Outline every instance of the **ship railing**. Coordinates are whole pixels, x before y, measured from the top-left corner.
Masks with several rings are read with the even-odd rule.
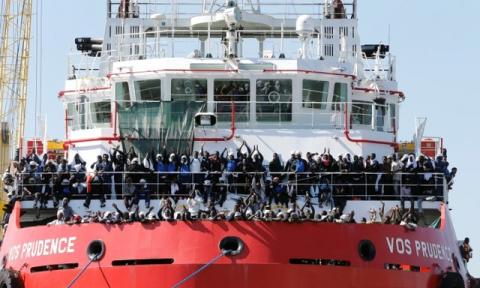
[[[227,30],[199,29],[161,29],[157,27],[150,27],[147,32],[124,33],[114,36],[112,40],[112,49],[117,51],[102,54],[110,56],[112,60],[120,61],[139,60],[156,58],[177,57],[204,58],[223,59],[227,56],[225,47],[224,36]],[[277,29],[269,30],[240,30],[236,31],[238,39],[242,39],[237,56],[241,58],[263,58],[296,59],[300,58],[299,50],[303,44],[295,30]],[[327,37],[323,32],[315,32],[310,35],[312,41],[307,57],[309,59],[316,59],[328,57],[323,52],[328,43],[323,43],[321,39]],[[357,61],[357,52],[352,49],[351,45],[347,45],[342,57],[351,62]],[[258,43],[257,39],[262,39],[264,48],[263,55],[259,56]],[[329,39],[338,39],[337,30],[332,34],[328,34]],[[202,53],[202,44],[204,48]]]
[[[207,197],[217,197],[221,194],[249,194],[251,190],[264,191],[263,193],[276,193],[280,191],[289,195],[308,195],[315,198],[327,197],[355,200],[371,200],[378,199],[407,201],[406,200],[448,201],[448,186],[444,173],[418,173],[330,172],[310,172],[306,173],[284,172],[158,172],[151,171],[145,172],[73,172],[35,173],[18,173],[12,185],[17,186],[14,194],[30,200],[40,195],[56,196],[61,198],[65,197],[84,198],[89,193],[111,195],[112,199],[126,195],[127,186],[132,185],[137,189],[142,188],[146,189],[151,197],[159,198],[163,196],[186,197],[196,190],[200,190]],[[98,181],[86,179],[95,179],[96,176]],[[172,194],[171,189],[177,191]]]
[[[117,57],[118,51],[109,49],[111,50],[104,50],[92,53],[80,52],[69,53],[67,56],[67,74],[69,80],[82,79],[95,79],[100,77],[106,73],[112,70],[112,63],[118,60]]]
[[[225,6],[225,0],[194,1],[162,0],[143,0],[135,4],[134,1],[108,0],[107,5],[107,18],[149,18],[155,14],[161,14],[167,19],[189,19],[194,16],[214,14]],[[236,1],[239,8],[243,11],[254,13],[260,13],[277,17],[289,19],[295,19],[299,16],[304,15],[309,15],[315,17],[322,17],[324,9],[322,1],[302,0],[297,0],[293,1],[263,1],[258,6],[255,0],[250,5],[249,1]],[[353,3],[345,1],[344,5],[346,9],[345,18],[352,18],[354,14]],[[123,4],[127,3],[128,7]]]

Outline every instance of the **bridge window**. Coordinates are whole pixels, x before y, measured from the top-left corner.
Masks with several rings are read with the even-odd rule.
[[[396,131],[397,120],[396,117],[396,105],[391,103],[392,104],[389,104],[390,117],[391,121],[390,126],[392,130],[392,132]]]
[[[327,102],[328,96],[329,82],[325,81],[303,80],[303,103],[303,107],[307,108],[311,108],[325,110],[326,106],[325,102]]]
[[[372,104],[370,103],[364,103],[355,101],[352,103],[351,122],[352,124],[367,125],[371,125],[372,121]]]
[[[152,79],[154,80],[150,80],[136,81],[134,86],[135,90],[135,94],[137,98],[137,100],[146,101],[160,101],[161,99],[161,80],[157,79]]]
[[[172,79],[171,84],[171,97],[172,101],[207,101],[207,79]]]
[[[93,128],[96,128],[109,127],[111,120],[111,104],[108,100],[108,102],[104,101],[105,102],[100,102],[90,103],[90,107],[91,121]]]
[[[292,81],[288,79],[282,80],[272,80],[268,79],[260,80],[260,79],[256,81],[256,87],[257,99],[256,110],[257,114],[256,119],[258,121],[292,121],[292,104],[291,106],[292,98]]]
[[[348,87],[346,83],[335,83],[334,90],[334,92],[332,102],[332,110],[337,111],[342,111],[343,107],[343,103],[347,102],[348,94]]]
[[[250,80],[246,79],[218,79],[214,81],[214,91],[215,111],[218,121],[230,121],[231,119],[232,107],[234,102],[236,116],[235,121],[249,121],[249,114],[250,86]]]
[[[118,82],[120,83],[116,83],[115,89],[116,99],[121,107],[124,108],[129,108],[131,105],[131,99],[129,89],[128,82]]]

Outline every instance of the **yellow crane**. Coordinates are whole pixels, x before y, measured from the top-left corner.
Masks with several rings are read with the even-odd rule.
[[[32,12],[32,0],[1,0],[0,53],[0,166],[0,173],[2,174],[8,166],[13,157],[15,149],[20,146],[24,135],[25,125],[25,117],[27,94],[27,88],[29,69],[30,47]],[[3,200],[3,186],[1,193]]]

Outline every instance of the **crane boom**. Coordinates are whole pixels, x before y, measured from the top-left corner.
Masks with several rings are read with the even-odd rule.
[[[0,170],[3,173],[12,158],[14,149],[13,148],[21,147],[21,143],[24,135],[28,77],[29,71],[30,47],[32,12],[32,0],[1,0],[1,12],[0,59],[0,127],[1,131],[0,138]]]

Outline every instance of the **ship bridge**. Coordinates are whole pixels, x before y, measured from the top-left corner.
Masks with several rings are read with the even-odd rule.
[[[197,150],[202,146],[211,151],[234,150],[245,141],[259,146],[266,155],[276,152],[286,157],[290,150],[314,151],[321,147],[327,148],[336,154],[350,153],[362,156],[374,152],[381,156],[390,154],[394,149],[398,127],[398,105],[405,97],[397,88],[395,77],[395,60],[386,44],[368,45],[361,49],[357,27],[356,2],[328,1],[321,3],[296,1],[294,6],[269,3],[206,1],[202,4],[178,3],[167,1],[153,1],[146,3],[131,1],[108,1],[108,15],[104,39],[76,38],[77,48],[83,52],[71,58],[83,59],[72,67],[65,88],[60,94],[66,108],[67,144],[72,151],[87,153],[90,160],[120,142],[126,151],[132,146],[143,155],[152,150],[158,151],[164,145],[176,147],[176,151]]]

